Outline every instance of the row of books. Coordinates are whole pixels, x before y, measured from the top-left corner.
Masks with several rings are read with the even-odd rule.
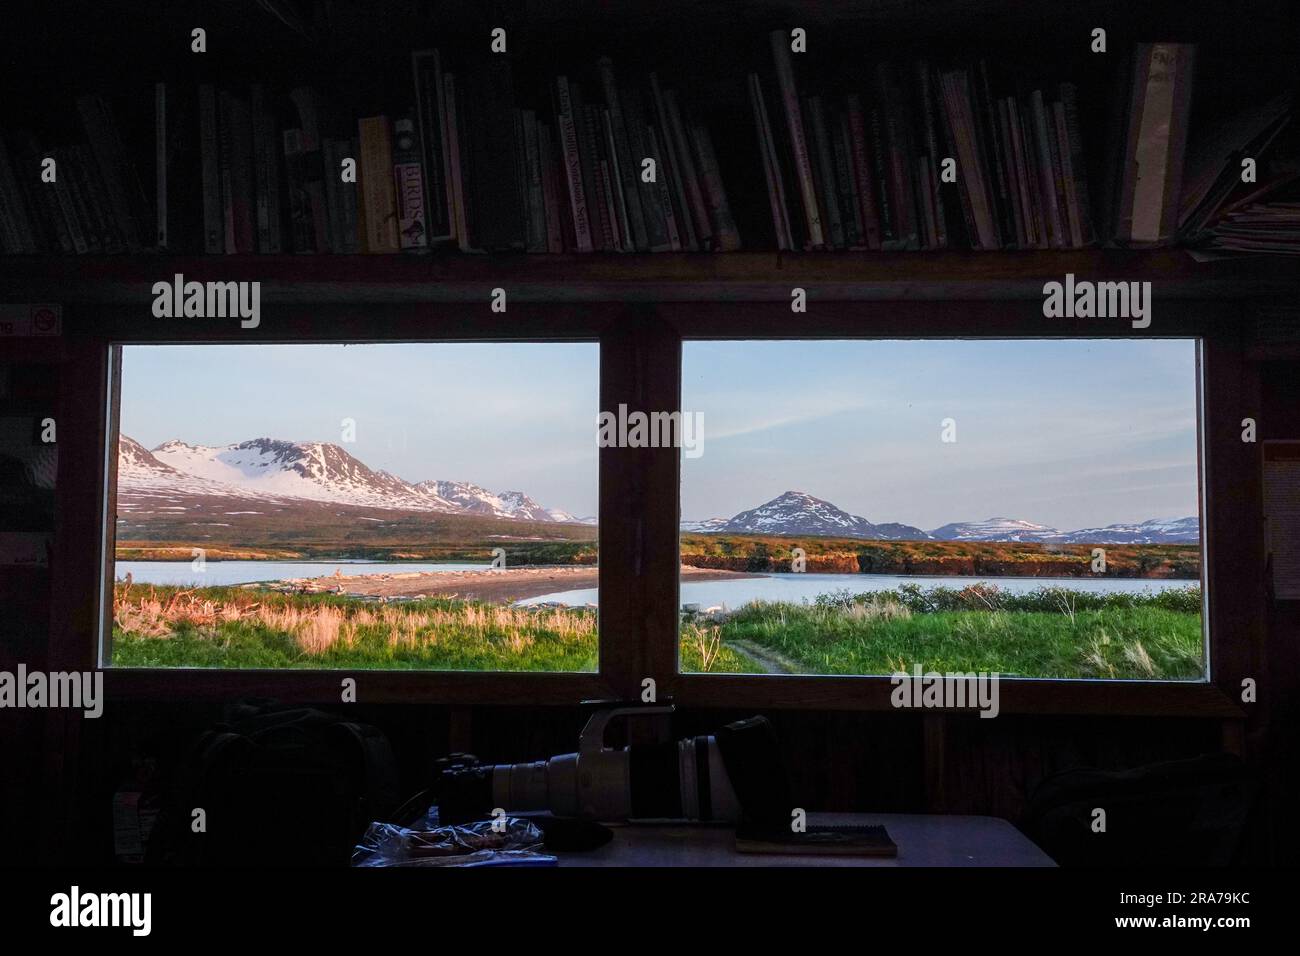
[[[344,119],[314,88],[303,86],[278,97],[257,84],[241,90],[159,83],[154,92],[152,150],[123,136],[107,99],[89,94],[75,102],[84,140],[50,147],[23,130],[0,139],[0,252],[116,253],[155,249],[187,253],[391,253],[455,247],[463,251],[590,252],[730,251],[741,247],[740,218],[749,245],[793,250],[1030,249],[1181,243],[1202,248],[1232,239],[1270,249],[1290,242],[1291,208],[1267,209],[1268,182],[1294,180],[1285,162],[1260,168],[1261,188],[1243,190],[1242,157],[1263,161],[1291,120],[1293,101],[1288,93],[1205,125],[1198,143],[1187,141],[1195,46],[1179,43],[1138,43],[1119,73],[1103,164],[1086,162],[1076,84],[995,84],[987,62],[941,70],[928,62],[871,64],[849,92],[804,89],[785,33],[775,30],[746,86],[752,130],[744,130],[744,110],[728,112],[723,165],[700,111],[651,73],[637,82],[620,82],[608,57],[581,76],[564,76],[518,91],[505,55],[453,63],[434,49],[411,54],[412,106],[404,113]],[[746,202],[733,215],[723,168]],[[1100,190],[1089,179],[1100,165],[1105,176]]]
[[[256,83],[244,91],[161,83],[155,87],[153,162],[129,151],[105,98],[85,95],[76,101],[86,141],[46,150],[30,132],[14,134],[12,155],[0,136],[0,252],[120,253],[152,249],[189,253],[392,253],[450,246],[464,251],[591,252],[728,251],[741,245],[709,131],[653,73],[642,86],[620,86],[607,57],[595,64],[596,90],[562,76],[553,79],[548,110],[517,105],[508,58],[494,56],[451,71],[437,50],[412,54],[414,106],[407,114],[367,116],[343,125],[315,89],[301,86],[279,101]],[[153,195],[143,187],[152,164]]]
[[[884,61],[872,67],[870,96],[855,91],[842,97],[801,94],[785,32],[770,34],[773,68],[770,75],[749,74],[749,93],[779,249],[1078,248],[1096,241],[1074,86],[1065,82],[1046,93],[1038,89],[1024,96],[994,96],[985,62],[973,70],[939,71],[923,60],[904,70]]]

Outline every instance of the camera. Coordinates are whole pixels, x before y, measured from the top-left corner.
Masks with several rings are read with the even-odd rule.
[[[558,817],[603,821],[662,820],[727,823],[788,819],[790,808],[789,791],[774,732],[766,718],[759,716],[728,724],[714,734],[692,736],[661,743],[608,747],[605,734],[615,720],[673,713],[672,704],[604,707],[593,713],[582,730],[577,751],[531,762],[488,765],[467,754],[451,755],[439,769],[438,782],[440,818],[448,823],[481,819],[498,809],[510,813],[548,812]]]

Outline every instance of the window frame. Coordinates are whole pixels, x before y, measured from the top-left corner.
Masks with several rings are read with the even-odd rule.
[[[1043,319],[1040,298],[875,298],[856,289],[822,298],[811,288],[809,314],[791,314],[787,288],[741,287],[722,299],[698,300],[707,294],[693,285],[623,296],[627,301],[564,301],[564,295],[511,303],[509,317],[490,313],[487,290],[473,301],[375,301],[291,298],[265,310],[261,329],[246,332],[233,320],[151,320],[138,305],[88,304],[65,310],[67,374],[60,404],[60,454],[55,562],[51,619],[51,666],[92,670],[98,663],[97,630],[111,610],[103,591],[112,574],[108,492],[114,469],[117,402],[109,402],[113,345],[168,342],[491,341],[597,340],[600,348],[600,406],[659,411],[680,410],[681,346],[684,339],[985,338],[1116,337],[1116,320]],[[358,677],[359,700],[456,705],[569,705],[591,698],[641,699],[650,679],[658,699],[695,707],[892,711],[889,676],[678,674],[680,459],[677,449],[604,449],[599,451],[600,659],[596,674],[443,671],[245,670],[103,668],[109,696],[217,700],[237,694],[262,694],[295,701],[337,702],[342,677]],[[1262,564],[1262,535],[1233,533],[1248,525],[1259,493],[1237,493],[1251,461],[1230,451],[1239,430],[1244,385],[1259,388],[1247,365],[1239,327],[1231,321],[1240,303],[1189,298],[1166,301],[1143,336],[1199,337],[1203,354],[1201,428],[1203,480],[1202,539],[1210,680],[1194,683],[1020,679],[1003,683],[1003,713],[1175,715],[1239,718],[1232,689],[1255,665],[1259,612],[1248,608],[1254,590],[1223,580],[1225,568]],[[99,402],[85,400],[91,386]]]

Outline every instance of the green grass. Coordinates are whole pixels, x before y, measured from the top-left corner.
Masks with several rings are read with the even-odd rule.
[[[926,609],[915,610],[889,591],[845,600],[821,599],[815,604],[762,603],[744,606],[720,626],[723,645],[745,641],[782,657],[802,673],[844,675],[910,673],[917,664],[926,672],[992,672],[1021,677],[1196,680],[1204,677],[1202,635],[1198,588],[1152,595],[1090,595],[1060,591],[990,600],[995,609],[964,606],[952,589],[918,592],[910,596]],[[1001,604],[1041,605],[1041,609],[1000,609]],[[1064,601],[1057,609],[1047,610],[1053,600]]]
[[[910,673],[917,664],[925,671],[995,672],[1022,677],[1197,680],[1204,677],[1199,588],[1195,587],[1147,594],[1089,594],[1056,587],[1015,595],[977,584],[963,589],[904,587],[892,592],[827,594],[810,604],[755,603],[734,612],[725,622],[683,621],[679,649],[683,672],[764,673],[777,664],[789,672],[840,675]],[[585,609],[532,610],[444,598],[380,605],[334,595],[292,595],[247,588],[185,588],[118,584],[114,594],[113,665],[129,667],[284,668],[570,672],[595,671],[598,661],[597,612]]]
[[[280,668],[569,672],[595,671],[598,660],[597,613],[584,609],[531,611],[445,597],[381,605],[330,595],[295,595],[245,588],[216,587],[200,589],[120,584],[115,587],[115,625],[113,631],[112,663],[122,667]],[[684,667],[741,673],[755,668],[750,660],[735,651],[684,633],[681,652]]]

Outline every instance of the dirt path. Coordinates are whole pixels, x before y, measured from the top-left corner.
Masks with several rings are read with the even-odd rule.
[[[349,576],[340,574],[315,578],[293,579],[279,583],[317,591],[341,590],[343,594],[392,597],[437,596],[505,603],[557,592],[598,587],[598,569],[594,566],[546,566],[491,570],[477,569],[461,571],[419,572],[397,572]],[[706,581],[758,577],[762,575],[682,566],[682,578],[686,581]]]
[[[774,674],[794,674],[805,673],[800,665],[776,651],[761,646],[751,641],[734,639],[726,642],[726,646],[733,649],[763,668],[763,673]]]

